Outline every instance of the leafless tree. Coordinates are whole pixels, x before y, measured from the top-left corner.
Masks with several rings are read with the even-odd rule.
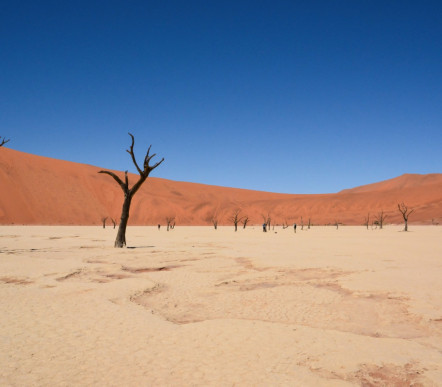
[[[377,221],[378,226],[379,224],[380,229],[383,229],[383,225],[387,216],[388,215],[384,214],[383,210],[380,212],[379,212],[377,216],[374,217],[376,218],[375,225]]]
[[[115,229],[116,225],[116,220],[113,218],[111,218],[111,220],[113,224],[113,228]]]
[[[244,216],[240,216],[241,212],[241,210],[240,209],[236,209],[233,213],[229,220],[233,222],[235,229],[235,233],[237,230],[238,223],[239,223],[243,220]]]
[[[121,248],[126,245],[126,230],[128,221],[131,202],[133,197],[152,171],[160,165],[164,161],[164,157],[158,162],[150,166],[150,162],[156,154],[150,155],[151,145],[148,149],[144,160],[143,169],[140,168],[136,160],[134,153],[134,137],[130,132],[129,134],[132,140],[130,148],[127,151],[130,155],[135,166],[140,176],[137,182],[129,189],[128,171],[125,171],[125,177],[124,182],[113,172],[104,170],[97,172],[110,175],[120,186],[122,188],[124,195],[124,200],[122,208],[122,212],[118,231],[114,246],[114,247]]]
[[[213,225],[215,230],[217,230],[218,224],[218,218],[217,216],[213,216],[211,219],[211,221]]]
[[[168,216],[170,217],[166,217],[167,229],[168,232],[170,230],[168,229],[172,229],[174,228],[174,224],[175,218],[174,216]]]
[[[245,229],[249,220],[249,217],[246,215],[245,215],[242,220],[243,228],[244,229]]]
[[[312,228],[311,227],[311,218],[309,218],[308,221],[308,229]]]
[[[301,215],[301,230],[303,230],[304,225],[303,221],[303,217]]]
[[[365,217],[364,222],[364,226],[365,224],[368,231],[370,217],[370,213],[368,213],[367,217]]]
[[[102,220],[103,229],[104,228],[107,226],[105,224],[107,219],[109,218],[107,217],[102,217],[101,221]]]
[[[209,214],[208,220],[210,220],[210,221],[214,227],[214,228],[216,231],[218,226],[219,220],[219,215],[218,211],[214,211],[210,216]]]
[[[336,219],[335,221],[335,225],[337,230],[338,230],[339,224],[339,223]]]
[[[267,228],[270,232],[271,220],[271,215],[269,211],[267,214],[267,215],[262,214],[261,217],[262,215],[263,220],[266,225]]]
[[[402,215],[404,220],[405,226],[404,231],[408,231],[408,219],[409,215],[414,212],[414,209],[409,209],[403,202],[400,204],[398,204],[398,209]]]
[[[287,219],[285,219],[282,226],[284,230],[285,229],[289,227]]]
[[[4,136],[3,139],[0,135],[0,147],[4,145],[5,144],[10,141],[10,139],[6,139]]]

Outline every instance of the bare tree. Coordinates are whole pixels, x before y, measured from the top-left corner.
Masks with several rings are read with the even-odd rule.
[[[311,225],[311,218],[309,218],[308,221],[308,229],[310,229]]]
[[[304,225],[303,221],[303,217],[301,215],[301,230],[303,230]]]
[[[383,229],[383,225],[387,216],[388,215],[384,214],[383,209],[382,211],[378,213],[379,214],[375,217],[376,219],[375,225],[377,221],[378,226],[379,224],[380,229]]]
[[[170,217],[166,217],[167,229],[168,232],[170,230],[168,229],[173,229],[174,227],[175,222],[174,224],[175,217],[173,216],[168,216]]]
[[[414,209],[409,209],[403,202],[400,204],[398,204],[398,209],[402,215],[404,220],[405,226],[404,231],[408,231],[408,219],[409,215],[414,212]]]
[[[6,139],[4,136],[3,139],[0,135],[0,147],[4,145],[5,144],[10,141],[10,139]]]
[[[213,225],[215,230],[217,230],[218,224],[218,218],[215,214],[211,219],[211,221]]]
[[[285,219],[282,226],[284,230],[285,229],[289,227],[287,219]]]
[[[240,209],[236,209],[233,213],[231,217],[228,219],[234,223],[235,231],[236,233],[237,229],[238,223],[242,221],[244,217],[242,216],[240,216],[241,211]]]
[[[242,220],[243,228],[244,229],[245,229],[249,220],[249,217],[246,215],[245,215]]]
[[[339,223],[336,219],[335,221],[335,225],[337,230],[338,230],[339,224]]]
[[[368,213],[367,217],[365,217],[364,222],[364,226],[365,224],[368,231],[370,217],[370,213]]]
[[[262,216],[263,220],[266,225],[267,228],[270,232],[271,220],[271,215],[269,211],[267,214],[267,215],[262,214]]]
[[[134,137],[130,132],[129,134],[132,140],[130,148],[127,151],[130,155],[135,166],[140,176],[137,182],[129,189],[128,171],[125,171],[125,177],[124,182],[113,172],[104,170],[97,172],[110,175],[120,186],[122,188],[124,195],[124,200],[122,208],[122,212],[118,231],[114,246],[114,247],[121,248],[126,245],[126,230],[129,217],[129,213],[131,202],[133,197],[152,171],[160,165],[164,161],[164,157],[158,162],[150,166],[150,162],[156,154],[150,155],[151,145],[148,149],[144,159],[143,170],[139,167],[134,154]]]
[[[216,231],[218,226],[219,220],[219,215],[218,211],[214,211],[210,216],[209,214],[208,220],[210,220],[210,221],[214,227],[214,228]]]
[[[113,228],[115,229],[116,225],[116,220],[113,218],[111,218],[111,220],[113,224]]]
[[[106,220],[109,218],[107,217],[102,217],[101,221],[102,220],[103,229],[104,227],[105,229],[106,224],[105,226]]]

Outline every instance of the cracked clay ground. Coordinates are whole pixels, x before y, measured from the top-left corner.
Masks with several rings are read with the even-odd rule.
[[[128,249],[112,248],[116,232],[112,228],[86,227],[1,226],[0,234],[0,385],[5,386],[150,386],[270,386],[442,386],[442,227],[414,225],[409,233],[400,232],[401,226],[388,226],[383,230],[367,230],[362,227],[314,227],[307,231],[277,228],[264,235],[257,226],[236,232],[230,227],[179,227],[169,232],[151,227],[128,227]]]

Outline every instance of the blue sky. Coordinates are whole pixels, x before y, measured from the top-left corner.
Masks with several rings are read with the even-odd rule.
[[[286,193],[326,193],[395,177],[404,173],[442,173],[442,2],[438,1],[136,1],[58,1],[0,1],[0,135],[11,138],[8,147],[25,152],[113,169],[135,171],[125,150],[130,145],[129,131],[136,137],[135,150],[141,163],[148,146],[166,161],[151,175],[174,180]]]

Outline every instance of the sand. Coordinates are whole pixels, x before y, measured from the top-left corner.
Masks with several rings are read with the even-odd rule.
[[[250,224],[262,224],[263,218],[269,214],[273,224],[311,222],[315,224],[333,224],[337,221],[347,225],[363,225],[369,212],[371,224],[382,210],[387,216],[387,222],[399,224],[403,221],[397,206],[402,202],[415,210],[408,221],[413,224],[442,224],[442,174],[406,174],[389,180],[329,194],[282,194],[175,181],[154,177],[161,173],[161,166],[142,186],[132,200],[130,225],[154,225],[165,222],[167,217],[174,217],[178,225],[209,226],[213,217],[217,217],[220,225],[228,225],[232,223],[229,219],[237,209],[241,209],[241,216],[247,216]],[[104,168],[34,155],[2,147],[0,153],[0,186],[5,188],[0,191],[0,224],[31,225],[100,225],[103,218],[107,218],[107,225],[111,224],[111,218],[119,220],[124,196],[120,187],[110,176],[97,173]],[[128,173],[130,186],[138,180],[139,176]],[[125,172],[113,171],[123,179]],[[287,179],[292,179],[288,173]]]
[[[151,227],[128,227],[127,240],[130,248],[113,249],[116,229],[85,226],[1,226],[0,231],[0,385],[5,386],[145,386],[149,385],[192,386],[282,386],[439,386],[442,381],[442,226],[412,226],[409,233],[401,232],[401,226],[388,226],[383,230],[360,227],[315,227],[305,231],[277,228],[265,234],[257,226],[235,232],[232,227],[178,227],[169,232]]]

